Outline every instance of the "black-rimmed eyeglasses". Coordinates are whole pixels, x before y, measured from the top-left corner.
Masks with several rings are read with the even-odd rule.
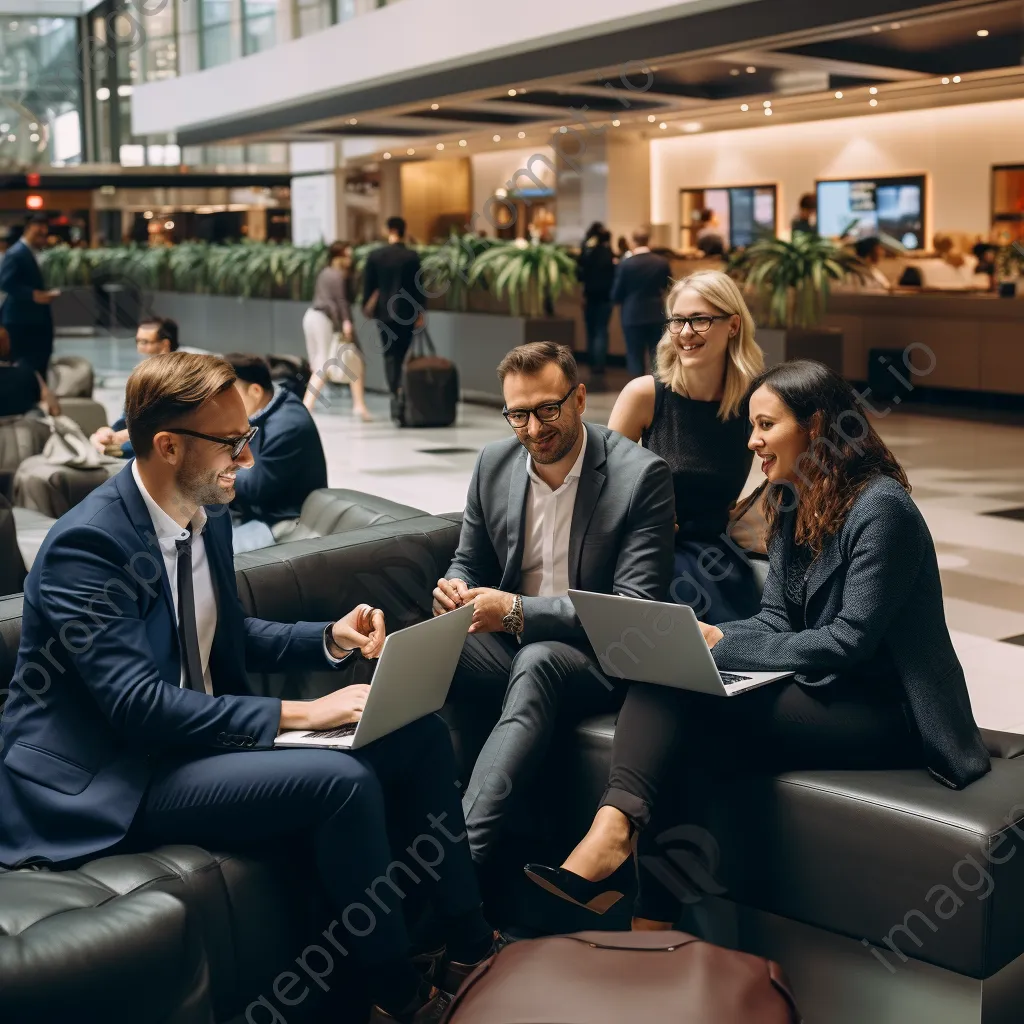
[[[517,409],[511,410],[504,408],[502,412],[507,421],[513,428],[520,429],[527,427],[531,415],[535,415],[539,422],[547,423],[558,419],[561,413],[563,405],[577,390],[578,384],[572,387],[563,398],[556,402],[548,402],[529,409]]]
[[[234,437],[221,437],[183,428],[175,429],[168,428],[165,432],[194,437],[223,445],[230,448],[232,460],[237,460],[246,446],[250,443],[259,430],[259,426],[252,426],[244,434]]]
[[[697,334],[704,334],[709,330],[713,323],[717,321],[730,319],[733,314],[723,314],[719,315],[700,315],[689,317],[672,317],[666,320],[667,330],[673,335],[680,335],[688,323],[692,331]]]

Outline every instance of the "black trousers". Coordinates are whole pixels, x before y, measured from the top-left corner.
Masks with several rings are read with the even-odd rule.
[[[23,361],[29,365],[46,380],[48,364],[52,355],[54,334],[52,325],[46,324],[6,324],[11,344],[11,361]]]
[[[485,711],[500,711],[497,722],[477,757],[463,801],[471,854],[475,863],[484,863],[499,839],[508,812],[542,765],[558,728],[568,728],[584,717],[618,708],[624,689],[607,679],[589,650],[559,641],[540,641],[520,647],[515,639],[505,634],[473,634],[467,638],[453,682],[453,691],[458,701],[467,705],[477,701]]]
[[[616,724],[609,783],[601,804],[620,809],[640,832],[638,847],[641,865],[659,857],[658,837],[687,822],[685,782],[691,778],[814,768],[850,769],[896,768],[923,765],[923,755],[898,701],[879,697],[880,686],[862,687],[854,681],[842,681],[820,688],[802,686],[787,679],[736,697],[724,698],[638,682],[630,686]],[[662,921],[675,921],[680,909],[679,899],[648,872],[642,870],[636,915]]]
[[[623,333],[625,338],[627,370],[631,377],[641,376],[654,368],[657,346],[665,332],[662,323],[623,325]],[[645,360],[649,361],[649,367],[645,364]]]
[[[402,369],[407,354],[411,346],[414,332],[413,325],[408,325],[380,322],[378,328],[388,387],[392,395],[397,395],[401,383]]]
[[[311,838],[318,871],[340,925],[330,929],[359,962],[371,966],[397,960],[409,954],[410,941],[402,910],[402,899],[425,885],[435,908],[443,918],[479,911],[481,899],[465,836],[454,756],[447,727],[437,716],[427,716],[355,753],[320,749],[284,749],[179,757],[163,763],[154,775],[133,829],[149,844],[190,843],[216,848],[241,849],[290,837]],[[414,837],[407,850],[393,851],[389,846],[385,807],[386,795],[389,808],[401,813],[400,832]]]

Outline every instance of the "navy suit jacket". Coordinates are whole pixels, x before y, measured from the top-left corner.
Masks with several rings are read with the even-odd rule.
[[[647,251],[622,260],[617,266],[612,288],[611,302],[621,305],[620,321],[624,327],[658,323],[663,323],[666,318],[665,309],[665,296],[671,282],[671,266],[664,257]]]
[[[6,293],[6,298],[0,308],[0,322],[5,326],[17,325],[52,326],[52,313],[50,305],[37,303],[33,299],[33,291],[45,289],[44,279],[38,263],[26,243],[19,241],[7,251],[0,262],[0,292]]]
[[[329,666],[323,647],[327,622],[284,624],[246,617],[237,596],[229,517],[226,506],[209,506],[204,538],[219,612],[210,663],[215,696],[180,688],[180,660],[172,594],[150,515],[128,466],[60,519],[47,535],[26,581],[20,649],[0,728],[0,864],[11,865],[28,860],[59,863],[99,853],[125,837],[144,795],[154,762],[169,753],[204,754],[271,747],[279,729],[281,701],[248,694],[246,666],[268,672]]]

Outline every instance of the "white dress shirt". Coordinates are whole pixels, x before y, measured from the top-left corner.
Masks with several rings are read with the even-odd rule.
[[[210,655],[217,625],[217,607],[203,533],[207,518],[204,508],[200,506],[192,518],[192,573],[200,657],[206,693],[213,695],[213,689],[209,665]],[[175,622],[178,623],[177,552],[176,541],[188,539],[189,534],[160,507],[148,492],[141,478],[137,463],[134,459],[131,466],[134,478],[152,519],[155,533],[163,558],[173,602]],[[180,685],[185,686],[186,660],[182,651]]]
[[[527,463],[530,482],[526,502],[521,580],[521,593],[526,596],[564,596],[569,590],[569,544],[572,519],[587,442],[587,431],[583,425],[583,443],[577,458],[561,486],[553,490],[537,475],[530,457]]]

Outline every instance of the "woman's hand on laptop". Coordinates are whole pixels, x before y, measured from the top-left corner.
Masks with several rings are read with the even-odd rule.
[[[384,615],[382,611],[367,604],[361,604],[333,624],[332,637],[335,644],[344,651],[358,649],[365,659],[374,659],[379,657],[386,635]]]
[[[353,684],[311,701],[282,701],[280,731],[297,730],[312,730],[317,731],[331,729],[360,720],[370,688],[369,684]]]
[[[468,584],[464,580],[456,579],[440,579],[437,586],[433,592],[433,613],[435,617],[446,612],[454,610],[464,604],[469,590]]]
[[[724,636],[721,630],[716,626],[707,624],[702,622],[698,622],[704,638],[709,649],[713,648]]]

